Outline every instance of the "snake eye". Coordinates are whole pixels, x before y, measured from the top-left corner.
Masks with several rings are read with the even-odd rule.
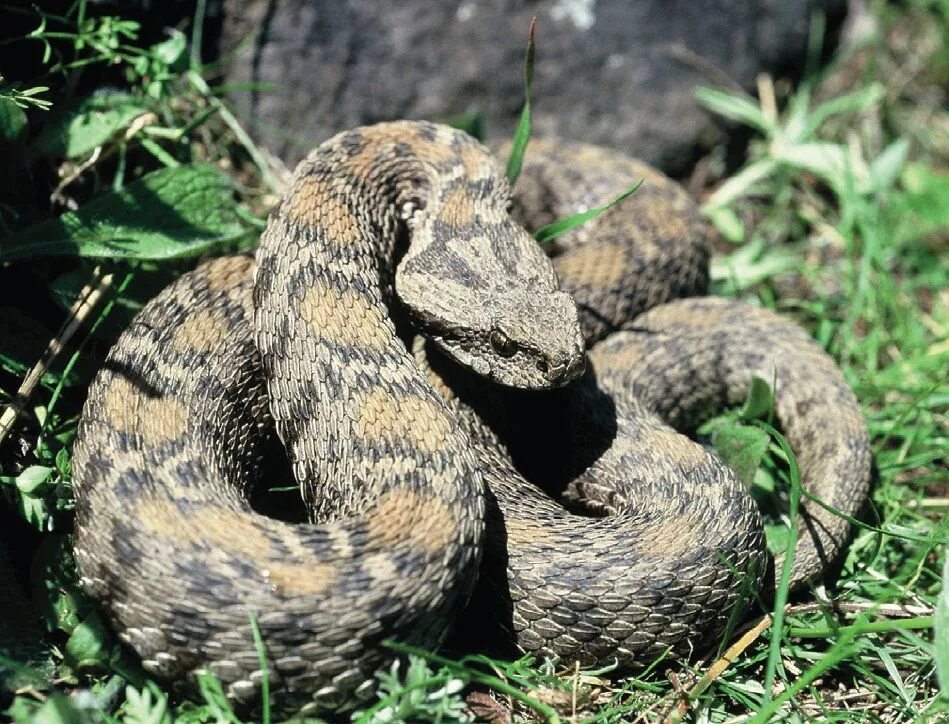
[[[516,350],[514,343],[505,333],[496,329],[490,333],[489,340],[492,348],[499,356],[507,358],[511,357],[515,354]]]

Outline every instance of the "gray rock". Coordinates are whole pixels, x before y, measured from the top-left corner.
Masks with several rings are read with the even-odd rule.
[[[781,71],[802,63],[810,15],[817,7],[832,15],[842,10],[844,0],[540,0],[405,0],[397,3],[372,0],[226,0],[222,52],[227,61],[227,83],[269,85],[231,92],[232,101],[259,141],[291,164],[332,133],[351,126],[395,118],[424,118],[436,120],[475,110],[483,112],[489,136],[509,135],[516,125],[523,99],[523,58],[531,16],[537,15],[537,52],[533,101],[535,131],[617,147],[672,172],[681,171],[695,156],[698,147],[714,138],[714,120],[694,102],[695,87],[730,82],[751,88],[757,73]]]

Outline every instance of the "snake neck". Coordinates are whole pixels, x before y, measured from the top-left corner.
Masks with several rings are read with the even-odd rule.
[[[445,405],[413,363],[390,318],[388,304],[393,276],[393,257],[402,219],[426,204],[425,192],[438,183],[437,172],[451,154],[452,135],[432,125],[394,123],[348,132],[326,143],[299,166],[292,188],[270,219],[258,251],[254,296],[257,343],[268,382],[272,415],[308,499],[317,501],[310,512],[316,521],[363,513],[371,504],[411,493],[448,505],[480,488],[480,477],[466,441]],[[406,523],[432,512],[421,504],[406,512]]]

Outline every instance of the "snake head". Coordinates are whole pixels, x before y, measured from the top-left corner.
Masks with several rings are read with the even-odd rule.
[[[411,314],[420,331],[456,361],[494,382],[509,386],[530,389],[546,389],[562,386],[579,376],[585,367],[585,349],[575,301],[560,288],[553,267],[535,240],[506,216],[504,223],[487,224],[483,219],[477,233],[460,238],[456,235],[431,242],[414,254],[411,248],[397,268],[395,278],[396,293]]]

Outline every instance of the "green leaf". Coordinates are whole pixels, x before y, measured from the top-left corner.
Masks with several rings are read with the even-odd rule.
[[[441,122],[460,130],[461,130],[482,142],[485,138],[485,130],[484,115],[482,111],[478,110],[458,114],[444,118]]]
[[[174,30],[168,39],[150,47],[150,55],[166,66],[170,67],[174,67],[184,58],[187,44],[185,35],[181,31]]]
[[[830,117],[843,113],[858,113],[867,109],[882,100],[885,96],[885,87],[879,83],[872,83],[867,86],[851,93],[833,98],[819,105],[807,114],[805,127],[802,129],[800,139],[804,140],[812,136],[823,124]]]
[[[166,694],[160,690],[154,682],[149,681],[139,690],[132,686],[126,686],[125,702],[122,711],[124,721],[136,724],[171,724],[172,718]]]
[[[761,429],[735,422],[723,422],[715,427],[712,437],[712,444],[725,463],[732,468],[744,484],[750,488],[754,480],[755,473],[768,450],[770,439],[768,433]]]
[[[211,715],[211,719],[220,723],[229,722],[236,724],[241,724],[241,721],[232,710],[221,682],[215,675],[207,671],[196,674],[197,682],[200,694]]]
[[[535,51],[536,16],[531,22],[525,60],[525,100],[518,126],[516,130],[506,168],[506,174],[509,184],[513,187],[521,171],[525,152],[531,136],[531,91],[532,87]]]
[[[885,148],[875,160],[871,163],[870,172],[871,183],[874,191],[879,192],[886,191],[894,184],[907,159],[910,145],[908,138],[900,138]]]
[[[748,165],[735,175],[731,177],[720,186],[716,190],[703,204],[703,211],[709,213],[715,209],[724,206],[749,193],[756,184],[771,175],[779,166],[773,158],[764,158]]]
[[[40,465],[32,465],[23,470],[17,477],[16,484],[18,489],[25,494],[30,494],[49,479],[53,469],[49,467]]]
[[[921,163],[909,163],[904,166],[900,175],[900,180],[903,190],[889,196],[883,210],[884,222],[890,236],[904,243],[913,241],[934,232],[949,228],[949,175],[939,173]]]
[[[0,142],[15,142],[20,138],[27,126],[27,119],[24,111],[14,101],[4,98],[0,98]]]
[[[744,224],[736,213],[730,207],[717,207],[708,211],[707,215],[709,219],[720,233],[729,241],[735,244],[739,243],[744,239],[745,231]]]
[[[72,554],[72,542],[70,537],[64,534],[51,534],[43,538],[35,555],[31,580],[32,585],[31,596],[43,621],[48,629],[52,631],[60,630],[70,635],[90,611],[91,602],[81,591]]]
[[[774,408],[774,398],[772,389],[769,383],[756,376],[752,380],[740,417],[744,420],[761,419],[768,420]]]
[[[112,644],[111,638],[105,625],[98,613],[94,612],[77,625],[73,630],[65,646],[65,653],[74,664],[76,669],[101,666],[109,663]]]
[[[767,549],[773,555],[779,554],[787,550],[790,537],[790,532],[787,526],[783,523],[768,523],[766,522],[764,526],[765,530],[765,536]]]
[[[776,131],[776,125],[766,117],[760,107],[744,98],[728,93],[704,87],[696,90],[695,97],[698,102],[713,112],[730,120],[753,127],[765,135],[773,135]]]
[[[842,196],[845,180],[857,170],[849,148],[839,144],[823,142],[812,142],[796,144],[772,144],[771,150],[773,158],[793,168],[800,169],[815,174],[831,186],[838,194]]]
[[[41,706],[35,707],[35,700],[28,703],[26,697],[18,697],[10,713],[14,721],[33,724],[83,724],[89,720],[68,696],[58,693],[53,693]]]
[[[116,134],[129,126],[134,119],[149,111],[147,106],[127,94],[110,94],[88,97],[82,100],[73,108],[57,115],[47,123],[33,145],[31,150],[34,155],[76,159],[86,157],[93,149],[106,143]]]
[[[779,274],[793,271],[799,264],[797,256],[785,247],[768,246],[762,236],[756,234],[747,242],[728,255],[714,257],[711,264],[711,279],[722,286],[715,291],[726,296],[734,296],[739,292]]]
[[[535,239],[540,243],[545,243],[566,232],[583,224],[616,205],[639,189],[645,180],[641,180],[636,184],[605,205],[547,224],[534,232]]]
[[[949,557],[944,549],[943,553],[945,557],[943,563],[942,584],[937,603],[933,622],[935,659],[937,673],[941,691],[941,696],[949,701]]]
[[[232,185],[227,176],[211,166],[197,165],[163,169],[151,173],[119,191],[105,194],[76,210],[29,228],[7,239],[0,247],[0,262],[45,255],[69,255],[131,259],[168,259],[198,255],[222,244],[239,239],[245,232],[238,219],[237,206],[232,198]]]
[[[71,461],[69,453],[66,448],[62,448],[56,453],[55,460],[55,466],[60,475],[67,478],[71,475]]]

